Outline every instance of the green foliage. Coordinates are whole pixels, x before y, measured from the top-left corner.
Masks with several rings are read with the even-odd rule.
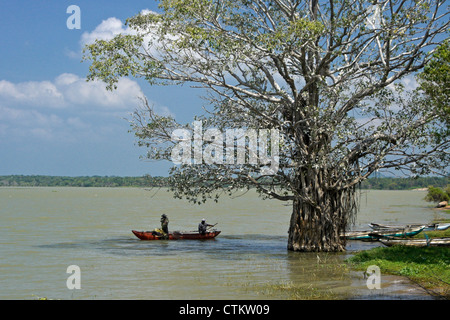
[[[450,41],[448,38],[436,49],[427,65],[425,67],[422,73],[417,76],[420,84],[419,88],[424,94],[426,98],[426,104],[435,109],[440,116],[440,120],[445,124],[439,128],[436,128],[434,135],[438,142],[444,141],[450,134],[450,126],[449,128],[450,118]]]
[[[450,199],[450,185],[447,185],[445,191],[442,189],[438,187],[429,186],[428,189],[428,193],[426,197],[425,198],[426,201],[433,202],[449,201]]]
[[[446,265],[450,265],[450,248],[430,247],[425,247],[421,248],[417,247],[397,246],[391,247],[379,247],[369,250],[363,251],[348,259],[349,262],[360,264],[369,264],[375,261],[387,261],[395,263],[426,264],[435,265],[445,264]]]
[[[445,118],[448,125],[448,120],[450,116],[450,42],[448,38],[438,47],[432,56],[432,58],[426,66],[421,74],[418,75],[420,83],[420,87],[431,100],[431,103],[443,111],[443,118]]]
[[[110,90],[117,89],[117,82],[120,77],[129,76],[137,77],[137,64],[135,55],[138,53],[138,49],[144,39],[140,36],[130,35],[123,35],[119,34],[110,41],[100,40],[96,40],[95,43],[88,45],[83,49],[84,59],[87,59],[86,54],[89,50],[89,58],[93,61],[89,69],[90,73],[86,80],[94,80],[96,77],[102,79],[107,85],[107,89]],[[123,54],[123,52],[127,52],[127,54]]]

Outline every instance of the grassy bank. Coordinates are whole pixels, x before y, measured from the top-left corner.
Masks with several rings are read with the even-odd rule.
[[[380,267],[381,273],[404,276],[408,278],[425,289],[431,294],[441,298],[450,299],[450,247],[411,247],[395,246],[393,247],[379,247],[357,253],[347,260],[352,268],[359,270],[366,270],[368,266],[373,265]],[[427,236],[431,238],[440,237],[450,237],[450,228],[445,231],[434,231],[426,232]],[[421,232],[416,238],[423,238],[425,233]]]

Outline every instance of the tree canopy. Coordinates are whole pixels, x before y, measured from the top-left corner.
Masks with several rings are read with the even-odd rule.
[[[437,129],[435,135],[437,139],[444,139],[449,136],[450,110],[450,41],[447,39],[433,52],[431,60],[427,64],[422,72],[418,76],[420,85],[419,88],[420,93],[423,93],[426,100],[426,104],[436,109],[436,113],[440,114],[441,119],[445,125]]]

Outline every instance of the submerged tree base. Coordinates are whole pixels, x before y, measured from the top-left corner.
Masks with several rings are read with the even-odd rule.
[[[346,251],[345,246],[346,245],[340,245],[330,246],[326,245],[322,246],[317,246],[313,245],[309,246],[302,246],[294,244],[288,244],[288,250],[298,252],[342,252]]]
[[[340,235],[344,234],[348,224],[353,222],[356,216],[357,210],[357,198],[354,187],[344,189],[340,191],[325,191],[321,186],[321,181],[318,179],[301,179],[310,182],[300,187],[299,190],[310,190],[310,194],[304,194],[301,199],[295,199],[293,205],[293,211],[291,216],[288,243],[288,250],[303,252],[341,252],[345,251],[346,245],[346,240]],[[311,199],[307,202],[303,199]]]

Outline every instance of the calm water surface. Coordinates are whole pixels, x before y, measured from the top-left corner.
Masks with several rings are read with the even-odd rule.
[[[389,299],[427,297],[416,288],[396,277],[382,276],[382,290],[367,290],[362,273],[349,272],[337,267],[352,251],[375,246],[359,242],[350,242],[346,254],[313,254],[287,252],[287,233],[291,209],[278,201],[263,201],[253,192],[244,193],[238,197],[222,197],[219,202],[200,206],[173,199],[170,193],[163,190],[158,192],[135,188],[0,188],[0,299],[35,299],[40,296],[55,299],[278,299],[323,297],[323,293],[344,299],[353,298]],[[364,191],[360,198],[360,210],[355,229],[367,229],[368,222],[410,223],[431,221],[441,213],[430,209],[430,205],[422,200],[426,193],[417,191]],[[150,230],[159,226],[159,217],[164,213],[170,217],[169,230],[195,230],[203,217],[210,223],[218,222],[217,227],[223,232],[213,241],[139,241],[130,230]],[[66,271],[69,265],[78,265],[81,271],[81,290],[68,290],[66,283],[69,275]],[[285,289],[295,287],[295,294]]]

